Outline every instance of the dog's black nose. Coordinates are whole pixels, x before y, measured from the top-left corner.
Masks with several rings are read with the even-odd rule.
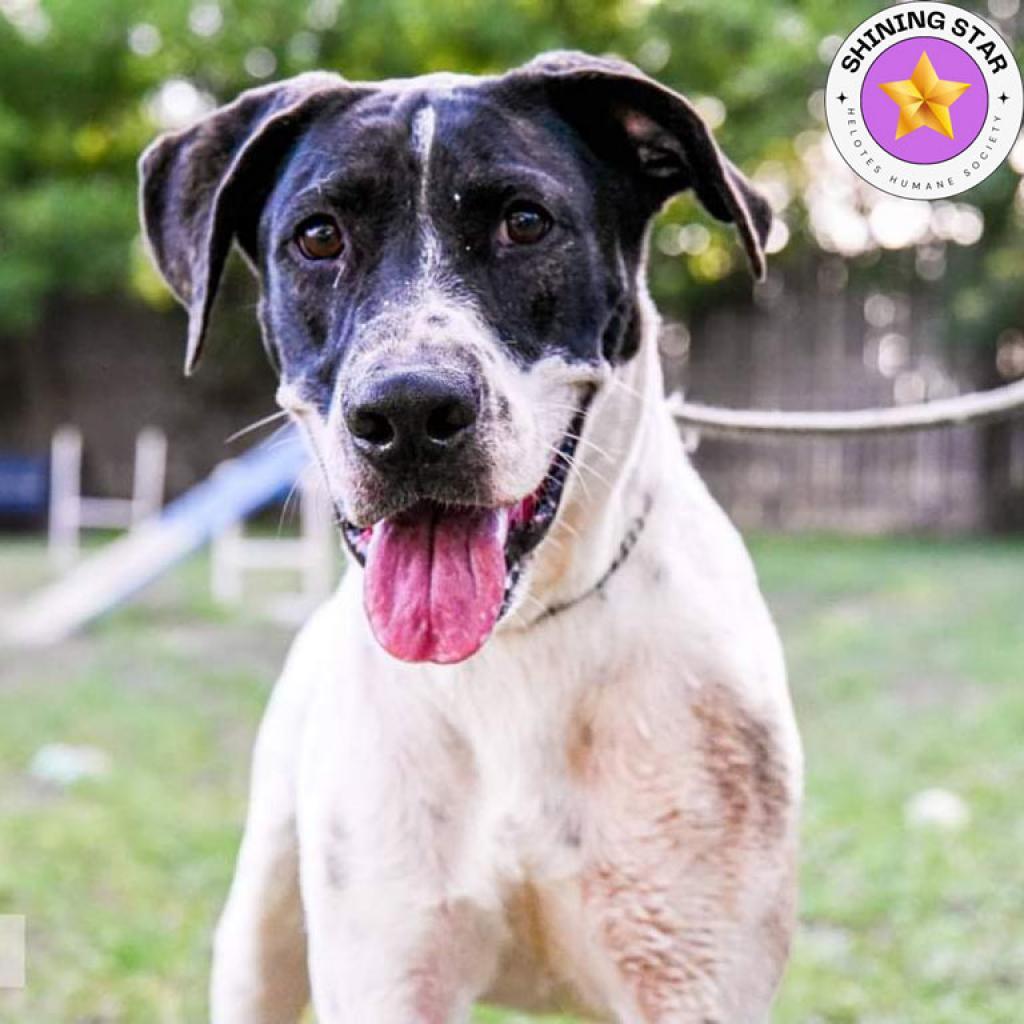
[[[357,448],[368,459],[381,466],[396,466],[417,461],[435,461],[459,446],[470,434],[478,416],[479,398],[472,381],[463,374],[432,369],[407,369],[402,371],[370,376],[355,388],[345,406],[345,421]]]

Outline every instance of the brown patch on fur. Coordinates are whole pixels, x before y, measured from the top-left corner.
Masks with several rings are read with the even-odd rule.
[[[517,900],[517,915],[519,926],[519,936],[539,963],[546,963],[548,945],[541,901],[535,887],[528,883],[518,889]]]
[[[449,1019],[458,988],[460,949],[466,915],[451,905],[445,904],[437,908],[437,917],[432,927],[424,937],[422,945],[423,952],[418,964],[408,972],[407,978],[412,994],[412,1019],[423,1024],[445,1024]]]
[[[542,886],[526,882],[507,888],[503,898],[504,915],[509,931],[491,987],[481,993],[481,1000],[529,1012],[574,1014],[591,1021],[596,1008],[587,1005],[577,986],[576,969],[572,955],[561,942],[559,912]]]
[[[589,772],[594,742],[593,726],[588,719],[580,717],[573,722],[567,749],[567,758],[571,777],[581,781],[587,778]]]
[[[575,776],[609,811],[599,833],[602,842],[582,879],[583,903],[594,916],[595,937],[632,994],[639,1019],[648,1024],[681,1020],[724,1021],[737,985],[771,985],[781,972],[788,948],[791,914],[789,881],[781,882],[778,893],[751,890],[751,868],[786,861],[792,806],[782,754],[772,728],[744,706],[739,696],[724,686],[708,686],[693,692],[680,714],[657,718],[618,704],[598,707],[585,734],[580,713],[568,749]],[[741,947],[761,958],[751,979],[744,978],[746,957],[736,960]]]
[[[467,992],[482,992],[493,971],[494,963],[490,954],[497,954],[487,913],[472,901],[450,900],[434,906],[431,923],[419,933],[417,944],[418,954],[413,954],[412,965],[404,974],[404,981],[409,995],[408,1012],[402,1019],[419,1024],[448,1024],[455,1019],[456,1010]]]
[[[785,830],[790,803],[785,769],[779,757],[776,740],[770,727],[747,710],[736,696],[723,686],[707,686],[697,693],[691,709],[698,724],[702,762],[719,798],[724,822],[733,832],[753,825],[768,839],[778,839]]]
[[[694,907],[696,920],[688,921],[669,888],[652,879],[652,870],[623,867],[619,864],[601,863],[584,878],[584,901],[603,908],[599,932],[601,941],[623,980],[627,983],[645,1024],[680,1020],[684,1010],[692,1015],[685,1019],[713,1020],[719,1006],[720,940],[714,929],[703,923],[703,908]]]

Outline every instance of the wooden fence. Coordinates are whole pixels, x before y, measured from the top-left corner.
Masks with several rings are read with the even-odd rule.
[[[689,399],[711,404],[758,409],[849,409],[911,402],[953,395],[995,383],[991,354],[944,346],[941,307],[902,295],[820,286],[821,275],[809,286],[784,290],[777,279],[759,288],[756,308],[717,309],[692,325],[692,335],[680,324],[667,324],[661,346],[670,386],[684,386]],[[860,533],[905,532],[961,532],[1024,525],[1024,427],[1019,425],[945,429],[917,434],[865,439],[809,439],[769,441],[701,440],[694,459],[714,493],[741,527],[792,530],[836,530]]]

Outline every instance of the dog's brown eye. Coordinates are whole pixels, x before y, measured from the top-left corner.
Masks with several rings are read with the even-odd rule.
[[[343,249],[343,242],[339,226],[332,218],[325,216],[317,216],[305,221],[297,231],[296,242],[303,255],[309,260],[328,260],[337,257]]]
[[[551,217],[546,210],[536,204],[521,202],[509,207],[506,211],[500,229],[501,241],[519,245],[533,244],[540,241],[549,231],[552,223]]]

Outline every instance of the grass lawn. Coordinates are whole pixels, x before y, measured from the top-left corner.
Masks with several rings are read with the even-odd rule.
[[[808,759],[801,931],[775,1017],[782,1024],[1019,1024],[1024,1018],[1024,543],[868,541],[763,537],[753,543],[762,579],[783,632]],[[289,629],[217,609],[206,596],[206,563],[196,559],[85,637],[44,653],[0,652],[0,912],[28,915],[30,984],[24,992],[0,991],[0,1023],[27,1024],[202,1024],[211,926],[227,888],[243,815],[249,746],[263,704],[289,640]],[[52,742],[94,745],[110,755],[110,775],[63,790],[34,781],[27,769],[37,749]],[[966,801],[971,817],[959,830],[908,824],[907,801],[926,788],[948,789]],[[0,543],[0,601],[11,601],[46,573],[38,545]],[[481,1011],[480,1021],[505,1024],[525,1018]]]

